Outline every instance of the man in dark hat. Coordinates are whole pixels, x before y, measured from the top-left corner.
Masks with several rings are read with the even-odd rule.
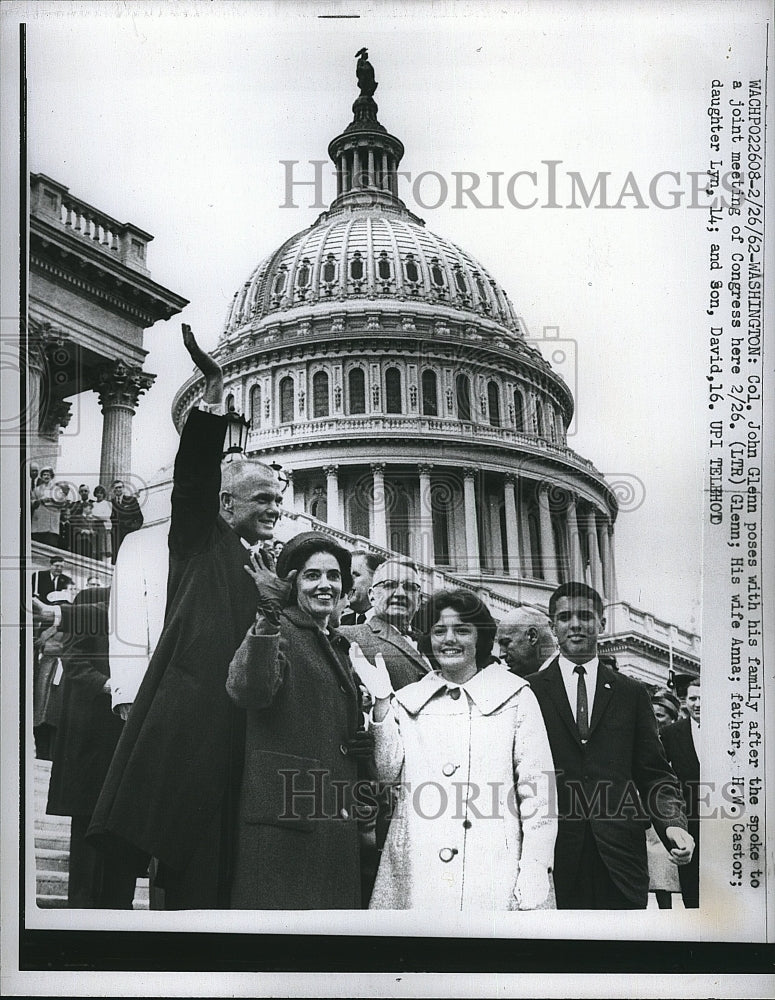
[[[159,860],[157,885],[165,890],[166,909],[229,907],[237,800],[243,765],[244,713],[229,700],[225,688],[229,662],[256,614],[256,589],[247,572],[249,548],[272,536],[282,500],[282,485],[270,467],[243,459],[221,465],[228,419],[216,412],[222,407],[223,379],[219,365],[199,348],[189,327],[183,326],[184,343],[206,382],[203,401],[190,412],[182,432],[174,470],[166,614],[163,630],[123,731],[93,817],[90,834],[105,849],[132,854],[140,874],[153,856]]]

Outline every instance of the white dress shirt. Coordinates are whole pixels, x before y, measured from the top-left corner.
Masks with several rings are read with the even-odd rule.
[[[560,670],[573,717],[577,721],[576,717],[578,682],[579,675],[575,673],[576,664],[560,655],[559,660]],[[592,720],[599,659],[595,657],[582,665],[585,669],[584,679],[587,694],[588,714],[588,721]]]
[[[700,724],[690,715],[690,731],[694,747],[698,760],[700,759]]]

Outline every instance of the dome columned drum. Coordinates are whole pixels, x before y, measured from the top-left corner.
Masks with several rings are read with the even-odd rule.
[[[286,505],[380,547],[403,554],[520,600],[542,604],[559,580],[585,579],[610,598],[614,594],[612,534],[617,507],[615,495],[593,464],[567,447],[566,432],[574,411],[570,388],[527,340],[526,330],[503,289],[485,268],[461,248],[432,233],[396,196],[395,173],[404,147],[376,121],[376,104],[356,99],[354,121],[328,148],[337,168],[337,198],[310,228],[293,236],[258,265],[234,297],[216,353],[224,371],[227,401],[250,420],[247,452],[281,464],[292,482]],[[173,418],[179,428],[204,389],[197,374],[182,386],[173,402]]]

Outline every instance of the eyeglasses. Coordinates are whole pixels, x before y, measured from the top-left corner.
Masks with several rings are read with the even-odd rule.
[[[401,588],[408,594],[418,594],[421,590],[421,586],[415,582],[407,581],[384,580],[373,584],[374,587],[384,587],[386,591],[391,593]]]

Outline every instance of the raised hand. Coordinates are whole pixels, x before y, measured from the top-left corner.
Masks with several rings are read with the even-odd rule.
[[[377,701],[389,698],[392,693],[392,685],[382,653],[376,653],[374,665],[368,660],[357,643],[353,642],[349,648],[349,656],[354,671],[362,683],[368,690],[376,702]]]
[[[279,624],[279,615],[281,610],[288,605],[296,570],[290,571],[286,579],[281,580],[265,565],[263,561],[255,552],[250,552],[250,566],[244,566],[245,570],[253,579],[257,589],[259,611],[273,624]]]
[[[546,866],[531,862],[520,863],[515,890],[515,894],[520,910],[532,910],[537,908],[547,899],[550,890],[549,875]]]
[[[217,361],[200,348],[189,325],[182,323],[183,342],[196,367],[201,371],[205,378],[206,382],[203,401],[207,403],[221,403],[223,395],[223,376],[221,368]]]

